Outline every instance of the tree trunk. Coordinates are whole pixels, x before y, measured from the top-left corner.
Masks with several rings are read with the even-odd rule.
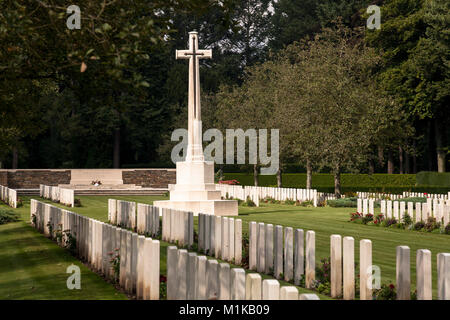
[[[374,174],[375,170],[375,166],[374,161],[373,159],[369,159],[368,163],[369,169],[368,167],[369,171],[369,175],[370,175]]]
[[[404,164],[403,149],[400,145],[399,147],[399,172],[400,174],[404,174],[403,165]]]
[[[282,187],[282,171],[280,167],[277,172],[277,185],[278,187]]]
[[[394,160],[392,150],[388,150],[388,156],[387,169],[387,173],[389,174],[393,174],[394,172]]]
[[[114,128],[114,143],[113,162],[113,167],[116,168],[120,168],[120,128],[116,128],[115,130]]]
[[[16,146],[14,147],[13,148],[12,152],[13,157],[12,162],[12,169],[17,169],[18,167],[18,150]]]
[[[311,189],[312,187],[312,166],[310,161],[308,158],[306,166],[307,172],[307,176],[306,187],[307,189]]]
[[[414,151],[412,156],[413,160],[413,173],[416,174],[417,172],[417,164],[416,147],[416,142],[414,139],[413,146],[413,151]]]
[[[405,172],[406,174],[410,174],[411,173],[410,166],[410,156],[408,152],[405,152]]]
[[[426,128],[428,144],[426,150],[427,148],[427,157],[428,167],[428,171],[433,171],[433,165],[432,148],[433,143],[432,134],[432,127],[431,129],[432,123],[430,118],[427,122],[427,130]]]
[[[382,146],[378,146],[378,163],[381,168],[383,168],[384,164],[384,148]]]
[[[256,164],[254,164],[253,167],[254,182],[254,186],[258,186],[259,184],[259,178],[258,165]]]
[[[334,176],[335,194],[336,198],[341,198],[341,183],[340,168],[338,167],[335,169]]]
[[[443,149],[443,140],[445,128],[444,126],[441,126],[439,119],[435,119],[435,139],[436,143],[437,161],[437,168],[438,172],[446,172],[446,165],[445,161],[446,155],[445,151]]]

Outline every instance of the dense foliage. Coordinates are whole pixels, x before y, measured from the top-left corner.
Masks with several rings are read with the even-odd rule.
[[[305,1],[283,0],[227,0],[223,1],[205,0],[105,1],[81,0],[76,3],[81,9],[81,30],[68,30],[66,4],[56,0],[31,1],[0,0],[0,168],[121,167],[173,166],[169,155],[174,143],[169,140],[174,128],[186,127],[187,103],[187,63],[174,60],[174,50],[186,48],[188,32],[195,29],[200,33],[200,47],[213,49],[213,59],[201,63],[202,100],[204,127],[231,128],[278,128],[282,130],[281,153],[282,167],[277,181],[269,184],[291,184],[280,175],[286,163],[297,163],[308,172],[308,185],[314,184],[313,171],[334,172],[336,187],[346,184],[341,172],[362,172],[415,173],[421,170],[445,172],[448,167],[450,132],[445,125],[450,121],[449,102],[449,2],[444,0],[309,0]],[[382,8],[381,29],[360,31],[366,24],[366,7],[374,2]],[[433,186],[448,187],[443,178],[420,179],[420,187]],[[383,187],[403,187],[411,184],[390,183]]]

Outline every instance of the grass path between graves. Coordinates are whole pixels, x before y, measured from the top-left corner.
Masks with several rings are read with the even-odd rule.
[[[29,225],[29,201],[25,201],[24,207],[14,210],[21,214],[21,221],[0,225],[0,300],[7,300],[18,299],[22,300],[55,299],[59,300],[84,299],[100,300],[105,299],[127,299],[125,295],[119,292],[110,284],[106,282],[98,275],[90,270],[79,261],[68,253],[68,251],[58,246],[52,241],[42,235]],[[69,290],[66,284],[67,278],[71,275],[66,273],[67,267],[73,264],[79,266],[81,273],[81,290]],[[6,207],[3,203],[1,207]]]
[[[310,208],[287,205],[263,204],[259,207],[239,207],[239,218],[243,220],[243,232],[248,234],[248,222],[254,221],[286,226],[308,230],[314,230],[316,234],[316,264],[319,264],[321,259],[330,256],[330,235],[337,234],[343,236],[352,236],[355,240],[355,261],[359,262],[359,240],[364,239],[372,239],[373,257],[373,263],[381,268],[381,283],[395,283],[396,246],[407,245],[411,248],[411,279],[412,283],[411,290],[415,289],[416,276],[415,272],[416,250],[421,249],[429,249],[432,253],[433,283],[433,295],[436,299],[437,278],[436,273],[436,254],[443,252],[450,252],[450,235],[417,232],[413,231],[362,225],[348,222],[350,212],[355,210],[351,208],[333,208],[329,207],[317,208]],[[107,221],[107,198],[113,198],[150,204],[155,200],[168,199],[164,197],[148,196],[80,196],[82,207],[71,208],[70,210],[103,221]],[[166,251],[169,244],[161,241],[161,273],[165,274]],[[25,207],[17,209],[22,215],[25,221],[29,220],[29,198],[24,196]],[[24,222],[20,222],[25,226],[33,232],[47,242],[52,249],[56,250],[54,247],[64,251],[35,231]],[[3,272],[0,272],[0,299],[2,296]],[[0,247],[2,242],[2,230],[7,226],[0,226]],[[301,293],[310,291],[299,287]],[[66,279],[65,268],[61,278]],[[0,259],[0,271],[5,268],[1,267],[3,259]],[[197,228],[197,218],[194,218],[195,226]],[[321,300],[329,297],[320,295]],[[281,285],[287,285],[287,283],[280,281]],[[358,268],[355,274],[359,274]]]

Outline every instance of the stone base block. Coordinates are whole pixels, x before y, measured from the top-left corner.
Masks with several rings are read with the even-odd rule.
[[[218,216],[238,216],[238,204],[236,200],[203,200],[181,201],[177,201],[167,200],[165,201],[154,201],[153,205],[158,207],[165,208],[188,211],[193,212],[195,217],[200,213],[208,214]]]

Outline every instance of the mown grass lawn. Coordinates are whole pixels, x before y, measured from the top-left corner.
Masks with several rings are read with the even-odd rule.
[[[154,196],[119,196],[115,197],[107,196],[79,196],[82,206],[80,207],[70,208],[70,210],[96,219],[100,221],[107,222],[108,199],[111,198],[129,201],[135,201],[139,203],[151,204],[157,200],[166,200],[168,197]],[[160,264],[161,274],[166,274],[166,262],[167,246],[174,245],[160,240],[161,249],[160,254]],[[67,209],[65,206],[48,201],[50,200],[38,199],[41,201],[49,203]],[[300,287],[298,287],[299,293],[311,293],[311,291]],[[328,296],[318,294],[321,299],[330,299]],[[262,279],[273,278],[267,275],[262,275]],[[282,286],[291,284],[280,280]],[[197,229],[197,217],[194,220],[196,231]],[[29,216],[29,207],[27,212],[22,214]],[[24,201],[29,202],[29,198],[25,198]],[[213,259],[212,257],[208,257],[208,259]],[[232,267],[240,267],[236,266],[232,265]],[[254,272],[250,271],[246,270],[246,272]],[[223,261],[219,260],[217,261],[221,262]]]
[[[52,241],[46,238],[29,225],[29,202],[27,201],[23,207],[15,210],[21,214],[22,221],[0,225],[0,299],[56,299],[60,300],[81,299],[127,299],[125,295],[116,290],[113,285],[106,282],[98,275],[90,270],[79,261],[69,254],[68,251],[58,246]],[[67,278],[71,275],[66,273],[67,267],[73,264],[79,266],[81,271],[81,290],[69,290],[66,284]],[[1,203],[1,207],[7,207]]]
[[[412,290],[415,290],[415,262],[417,249],[428,249],[432,251],[433,281],[433,293],[436,297],[436,254],[442,252],[450,252],[450,236],[446,235],[416,232],[412,231],[363,225],[348,222],[350,212],[354,211],[354,208],[309,208],[286,205],[262,204],[260,208],[239,207],[239,216],[243,221],[243,232],[248,234],[248,222],[255,221],[269,223],[307,230],[314,230],[316,234],[316,264],[320,263],[320,259],[328,257],[330,249],[329,240],[331,234],[339,234],[343,237],[352,236],[355,240],[355,260],[359,262],[359,240],[364,239],[372,239],[373,253],[373,264],[380,266],[382,283],[395,283],[395,259],[396,245],[408,245],[411,249],[411,270]],[[150,204],[155,200],[168,199],[164,197],[148,196],[123,196],[119,197],[101,196],[80,196],[82,207],[71,208],[72,211],[103,221],[107,221],[107,198],[113,198]],[[40,241],[47,244],[50,252],[57,252],[71,261],[78,262],[62,249],[52,242],[36,232],[27,224],[29,217],[29,198],[24,197],[25,206],[16,210],[21,214],[24,221],[3,226],[0,226],[0,247],[4,237],[2,231],[17,225],[27,230],[17,233],[34,237],[36,241]],[[78,293],[70,292],[66,293],[65,281],[66,277],[64,266],[61,278],[65,280],[59,297],[44,293],[33,296],[42,299],[50,298],[61,299],[81,298],[110,299],[107,293],[98,291],[98,297],[93,293],[89,296],[83,296]],[[3,271],[5,269],[3,260],[9,261],[18,259],[9,256],[18,254],[17,244],[10,243],[10,254],[5,254],[0,261],[0,298],[10,290],[1,288],[14,286],[14,281],[4,276]],[[166,252],[168,243],[161,242],[161,273],[166,274]],[[25,262],[31,268],[37,268],[36,264],[32,264],[32,257],[27,257]],[[35,278],[34,274],[28,273],[28,282]],[[21,250],[28,250],[28,244],[24,243]],[[22,298],[23,289],[15,298]],[[95,278],[102,279],[85,268]],[[300,292],[308,292],[307,290],[300,288]],[[113,290],[112,286],[103,282],[105,286],[109,286]],[[125,297],[118,294],[114,297]],[[52,279],[45,280],[54,283]],[[29,299],[34,297],[28,294]],[[321,299],[327,298],[321,295]],[[29,246],[34,246],[31,242]],[[4,250],[0,250],[2,255]],[[360,270],[356,270],[357,275]]]
[[[381,268],[381,283],[395,283],[396,273],[396,247],[400,245],[408,245],[411,250],[411,278],[412,284],[411,289],[415,290],[416,275],[415,270],[417,249],[428,249],[432,252],[433,286],[433,297],[437,298],[436,254],[444,252],[450,252],[450,235],[420,232],[406,230],[365,225],[349,222],[349,213],[356,211],[355,208],[333,208],[329,207],[311,208],[271,204],[263,204],[258,208],[240,207],[240,217],[243,221],[243,227],[248,233],[248,222],[255,221],[299,228],[305,231],[310,230],[316,231],[316,264],[323,258],[330,257],[330,235],[337,234],[343,236],[352,236],[355,240],[355,261],[359,262],[359,240],[368,239],[372,241],[373,263]],[[379,213],[379,209],[375,209],[375,214]],[[355,273],[360,274],[358,269]]]

